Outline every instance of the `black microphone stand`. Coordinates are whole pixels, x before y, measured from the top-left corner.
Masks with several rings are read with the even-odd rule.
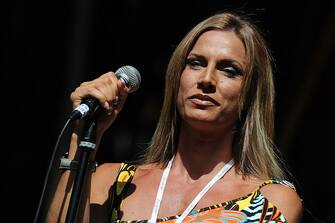
[[[65,223],[71,223],[75,222],[83,186],[87,173],[89,166],[89,161],[90,153],[96,150],[96,128],[97,124],[95,119],[90,117],[85,117],[83,120],[84,122],[82,138],[78,146],[79,160],[74,181],[70,200]]]

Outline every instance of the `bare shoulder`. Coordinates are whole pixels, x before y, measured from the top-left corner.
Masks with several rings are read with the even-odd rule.
[[[91,190],[91,203],[101,203],[105,202],[108,197],[109,193],[109,191],[111,187],[115,181],[118,171],[120,167],[120,163],[105,163],[97,167],[96,172],[92,173]]]
[[[92,182],[97,181],[95,180],[102,181],[108,181],[112,179],[110,178],[114,178],[111,180],[114,180],[117,174],[120,167],[120,163],[105,163],[97,167],[96,172],[95,171],[92,175]]]
[[[301,199],[296,191],[292,188],[288,186],[280,184],[271,184],[264,186],[261,190],[261,191],[266,198],[281,211],[289,223],[296,223],[300,222],[301,217],[303,208]]]
[[[135,181],[141,178],[141,179],[145,179],[150,176],[158,170],[160,170],[163,168],[158,164],[150,163],[152,164],[142,164],[137,167],[136,174],[134,176],[134,181]]]

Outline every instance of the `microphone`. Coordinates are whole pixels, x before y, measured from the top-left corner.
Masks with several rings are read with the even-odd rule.
[[[139,88],[141,81],[141,76],[138,70],[130,65],[126,65],[121,67],[115,72],[116,77],[124,83],[129,90],[129,94],[135,91]],[[69,118],[71,120],[81,119],[82,118],[86,116],[94,113],[100,106],[100,104],[98,100],[94,98],[90,97],[83,99],[81,103],[78,107],[73,110]]]

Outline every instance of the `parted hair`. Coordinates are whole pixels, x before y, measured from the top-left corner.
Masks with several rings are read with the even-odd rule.
[[[255,176],[263,178],[268,178],[275,177],[281,179],[285,177],[278,151],[273,143],[274,131],[274,95],[275,93],[273,79],[273,59],[262,34],[258,27],[252,22],[250,18],[240,14],[229,12],[223,12],[214,15],[204,20],[198,24],[190,31],[186,35],[175,49],[171,57],[166,71],[165,84],[165,93],[164,100],[159,119],[156,129],[146,152],[145,159],[145,163],[159,163],[165,165],[172,157],[176,152],[179,134],[180,124],[180,117],[177,110],[176,104],[180,81],[180,77],[185,67],[186,60],[189,53],[200,36],[205,32],[212,30],[218,30],[234,32],[243,43],[246,51],[247,63],[242,82],[242,86],[239,101],[239,119],[235,129],[234,137],[233,152],[235,161],[236,169],[245,176]]]

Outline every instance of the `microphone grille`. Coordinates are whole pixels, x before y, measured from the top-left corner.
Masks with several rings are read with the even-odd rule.
[[[118,79],[122,79],[126,85],[129,89],[129,93],[136,91],[139,87],[141,82],[141,76],[138,70],[132,66],[128,65],[127,65],[120,67],[115,73],[115,74]]]

